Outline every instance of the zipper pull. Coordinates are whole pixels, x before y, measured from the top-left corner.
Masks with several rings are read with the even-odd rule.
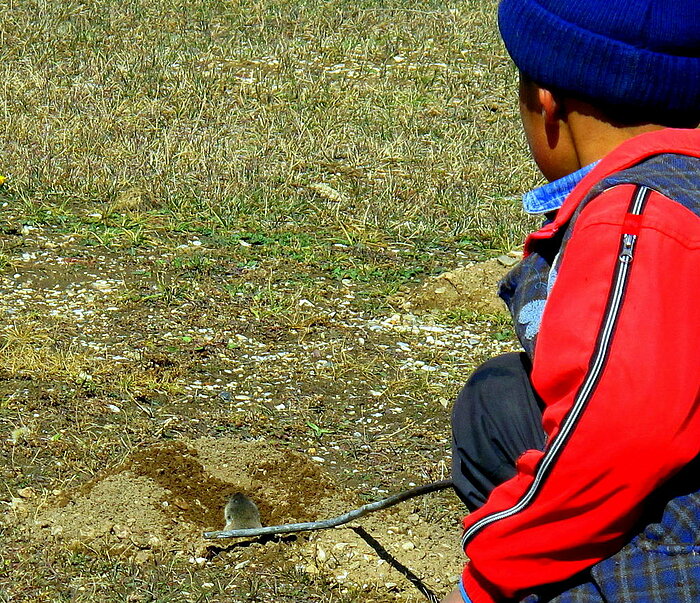
[[[631,262],[633,258],[633,249],[636,237],[635,235],[629,234],[623,234],[623,247],[621,252],[619,256],[619,260],[623,263],[627,264]]]

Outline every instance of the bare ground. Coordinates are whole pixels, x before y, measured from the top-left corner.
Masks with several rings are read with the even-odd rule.
[[[196,596],[180,586],[164,593],[161,581],[142,594],[145,600],[252,600],[273,593],[282,600],[423,600],[415,581],[440,594],[449,590],[463,563],[458,544],[461,504],[450,492],[426,496],[360,521],[360,526],[270,540],[225,543],[203,540],[202,531],[222,528],[225,497],[240,490],[258,502],[264,524],[322,519],[416,484],[446,477],[449,463],[448,415],[452,397],[475,362],[512,345],[500,319],[453,305],[451,312],[362,311],[354,299],[360,292],[351,280],[329,281],[327,292],[311,301],[295,292],[282,267],[235,268],[225,248],[207,248],[207,241],[186,240],[170,249],[130,255],[76,244],[73,236],[45,226],[6,231],[5,244],[12,258],[1,275],[2,309],[8,319],[3,333],[2,477],[6,487],[2,536],[5,552],[1,584],[6,600],[53,600],[99,596],[107,600],[133,600],[134,588],[108,594],[97,578],[103,565],[123,567],[146,583],[167,565],[171,582],[196,581]],[[237,280],[260,285],[274,279],[279,306],[224,288]],[[172,257],[192,258],[203,253],[217,268],[188,274]],[[472,294],[487,296],[480,276]],[[469,263],[463,271],[483,273],[483,266]],[[424,294],[424,290],[406,289],[405,299]],[[13,580],[17,575],[35,574],[30,582]],[[49,566],[37,560],[50,555]]]

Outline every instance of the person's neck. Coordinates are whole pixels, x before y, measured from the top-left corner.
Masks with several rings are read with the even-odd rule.
[[[610,124],[587,105],[583,107],[569,106],[567,120],[572,140],[576,150],[579,165],[584,166],[601,159],[627,140],[643,133],[663,129],[663,126],[652,124],[622,127]]]

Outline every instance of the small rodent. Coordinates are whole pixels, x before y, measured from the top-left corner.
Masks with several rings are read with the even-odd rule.
[[[226,524],[224,531],[239,529],[259,528],[262,527],[259,511],[255,503],[248,497],[241,493],[237,493],[229,498],[224,510],[224,517]]]

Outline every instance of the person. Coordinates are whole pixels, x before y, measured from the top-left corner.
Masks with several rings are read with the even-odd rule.
[[[501,281],[499,293],[510,309],[523,351],[492,359],[477,369],[459,395],[452,414],[454,488],[471,512],[464,518],[462,544],[468,560],[459,584],[442,602],[700,602],[700,169],[700,3],[696,0],[500,0],[499,27],[504,43],[520,74],[519,101],[522,124],[534,160],[549,183],[524,195],[525,210],[546,215],[545,225],[526,239],[524,259]]]

